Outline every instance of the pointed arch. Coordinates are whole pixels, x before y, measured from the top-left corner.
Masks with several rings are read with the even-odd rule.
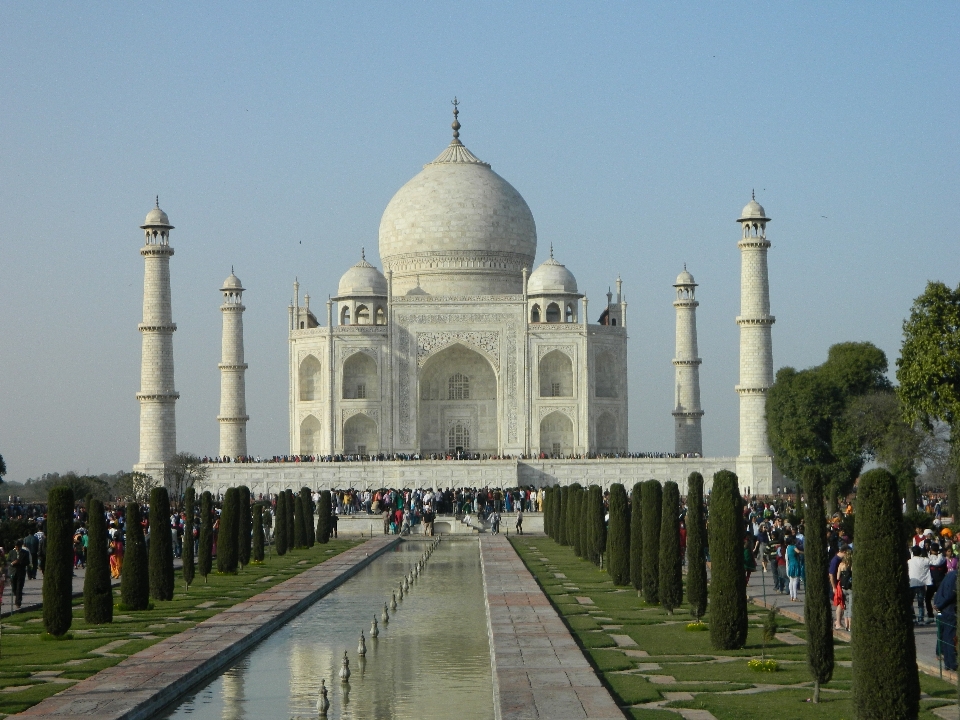
[[[599,398],[619,398],[618,385],[618,378],[621,373],[612,352],[605,350],[597,353],[594,365],[595,396]]]
[[[371,455],[379,452],[379,439],[378,424],[374,419],[363,413],[358,413],[345,420],[343,427],[343,452],[346,454]]]
[[[540,397],[573,397],[573,366],[571,358],[565,353],[560,350],[553,350],[542,357],[539,363]]]
[[[550,456],[560,456],[572,454],[573,446],[573,422],[567,415],[559,411],[554,411],[545,416],[540,423],[540,451]]]
[[[342,399],[379,399],[379,381],[377,365],[374,359],[369,355],[361,351],[357,351],[348,357],[344,362],[342,368]]]
[[[321,428],[321,422],[312,414],[305,417],[300,424],[300,453],[310,455],[319,454],[320,450]]]
[[[312,354],[306,356],[301,362],[299,367],[298,378],[299,397],[300,401],[315,401],[321,399],[322,379],[322,366],[319,360]]]

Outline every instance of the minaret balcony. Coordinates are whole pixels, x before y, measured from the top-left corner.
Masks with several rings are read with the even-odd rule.
[[[672,362],[674,366],[682,367],[685,366],[698,366],[702,364],[702,358],[693,358],[691,359],[674,359]]]
[[[177,330],[177,326],[175,323],[157,324],[152,324],[142,323],[138,325],[138,330],[141,332],[173,332]]]
[[[775,317],[771,315],[761,316],[762,317],[751,318],[739,316],[736,319],[737,324],[741,326],[772,326],[776,321]]]

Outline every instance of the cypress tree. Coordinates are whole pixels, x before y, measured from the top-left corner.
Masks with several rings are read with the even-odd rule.
[[[250,563],[251,543],[251,516],[250,491],[247,486],[239,486],[238,491],[238,562],[241,569]]]
[[[304,527],[307,547],[313,547],[316,543],[315,520],[315,509],[310,489],[306,487],[302,487],[300,493],[303,499],[305,516]]]
[[[196,513],[196,493],[195,488],[191,486],[185,490],[185,522],[181,555],[182,561],[182,570],[186,588],[193,582],[195,574],[194,541],[193,535]]]
[[[149,513],[151,533],[151,540],[149,548],[149,577],[150,597],[157,600],[173,600],[174,578],[172,538],[170,527],[170,511],[169,496],[165,487],[152,488]]]
[[[254,506],[253,527],[253,537],[252,560],[259,563],[264,561],[264,553],[265,537],[263,525],[263,516],[264,506],[258,503]]]
[[[627,586],[630,581],[630,515],[625,488],[621,483],[611,485],[609,499],[608,552],[607,565],[607,571],[611,576],[615,586]]]
[[[47,551],[42,590],[43,606],[43,620],[46,631],[51,635],[62,636],[70,629],[72,622],[73,531],[74,495],[71,488],[64,486],[51,488],[48,494],[47,522],[46,527]]]
[[[127,503],[125,518],[125,552],[121,578],[121,601],[127,610],[136,611],[149,609],[150,584],[149,566],[145,541],[141,524],[140,507],[136,502]]]
[[[629,570],[631,583],[636,590],[639,598],[642,587],[643,541],[642,526],[642,483],[638,482],[633,486],[630,498],[630,561]]]
[[[559,495],[560,499],[556,512],[557,522],[555,530],[557,542],[562,545],[568,545],[566,529],[566,516],[569,509],[569,504],[570,490],[569,486],[561,486]]]
[[[659,592],[661,604],[670,614],[683,603],[682,562],[680,551],[680,532],[679,522],[680,500],[678,484],[669,480],[663,487],[659,557]]]
[[[706,536],[703,507],[703,477],[699,472],[692,472],[688,479],[686,527],[687,533],[687,600],[690,606],[691,614],[698,620],[706,613],[708,593],[704,543]]]
[[[544,490],[543,514],[544,532],[548,537],[552,537],[551,528],[551,510],[550,510],[552,495],[552,488],[548,487]]]
[[[332,510],[331,501],[331,495],[329,490],[323,490],[320,494],[317,509],[317,526],[316,528],[317,542],[323,544],[328,543],[331,535],[331,526],[330,519]]]
[[[818,471],[812,471],[805,484],[805,512],[804,559],[806,567],[805,581],[804,623],[807,633],[807,653],[808,667],[814,682],[813,702],[818,703],[820,699],[820,687],[832,678],[834,666],[833,623],[831,608],[831,587],[828,579],[829,569],[826,539],[826,527],[823,480]]]
[[[584,488],[578,487],[572,499],[572,523],[571,528],[568,532],[572,533],[572,539],[571,544],[575,553],[578,557],[582,557],[583,529],[583,519],[582,515],[584,495]]]
[[[579,501],[582,489],[580,483],[572,483],[568,489],[568,501],[565,515],[566,533],[567,545],[571,546],[576,554],[576,544],[578,537],[578,519]]]
[[[99,624],[112,622],[113,612],[113,596],[109,566],[108,539],[103,502],[92,499],[87,502],[88,516],[88,545],[86,571],[84,581],[84,620],[90,624]]]
[[[299,493],[294,496],[294,546],[297,548],[303,548],[306,546],[305,527],[305,510],[302,497]]]
[[[292,549],[296,547],[296,542],[295,504],[294,495],[291,489],[286,489],[284,492],[286,496],[285,512],[286,511],[285,517],[288,549]]]
[[[277,496],[277,500],[274,525],[274,539],[278,556],[283,556],[288,551],[288,545],[286,515],[286,506],[287,498],[286,493],[281,491]]]
[[[709,517],[709,543],[712,566],[712,574],[710,586],[710,632],[712,647],[721,650],[741,649],[746,641],[748,627],[746,597],[746,584],[743,557],[744,530],[741,499],[738,488],[738,477],[732,472],[725,470],[716,473],[710,498]]]
[[[580,489],[577,510],[577,529],[578,555],[583,559],[588,559],[589,530],[588,513],[589,491],[586,486]]]
[[[239,492],[237,488],[229,488],[226,492],[224,499],[221,513],[217,546],[217,570],[221,573],[236,573],[238,564],[239,526]]]
[[[212,569],[213,525],[213,518],[214,512],[212,494],[208,491],[204,491],[201,497],[201,524],[198,545],[198,554],[197,571],[204,579],[205,584]]]
[[[607,541],[607,531],[605,519],[605,511],[602,488],[597,485],[590,485],[590,527],[591,525],[590,559],[594,564],[601,565],[603,555],[606,551]]]
[[[856,501],[856,547],[853,557],[853,574],[857,578],[852,617],[853,697],[855,717],[865,720],[891,720],[918,717],[920,692],[913,627],[913,615],[907,568],[907,546],[903,539],[900,493],[894,476],[885,469],[876,469],[861,475]]]
[[[643,484],[641,495],[643,519],[643,549],[642,572],[643,594],[645,602],[652,604],[658,604],[660,600],[659,593],[659,570],[660,538],[662,503],[662,487],[657,480],[649,480]]]

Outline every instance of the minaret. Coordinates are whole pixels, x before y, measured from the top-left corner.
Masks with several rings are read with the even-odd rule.
[[[768,440],[765,412],[766,395],[773,382],[773,367],[771,329],[775,319],[770,313],[767,251],[771,244],[765,237],[765,227],[770,220],[765,214],[764,208],[753,198],[744,208],[738,221],[742,227],[742,237],[738,244],[741,254],[741,307],[737,322],[740,328],[740,381],[736,388],[740,398],[739,445],[738,471],[741,486],[748,487],[751,493],[764,492],[767,476],[772,483],[772,470],[761,471],[758,462],[770,467],[769,458],[772,454]]]
[[[220,432],[219,455],[234,458],[247,455],[246,424],[249,418],[246,413],[245,396],[245,371],[248,367],[244,360],[242,315],[245,309],[242,300],[243,286],[231,267],[231,275],[222,283],[223,303],[220,308],[223,315],[222,355],[219,367],[221,374],[221,394],[220,413],[218,417]]]
[[[143,320],[139,327],[142,337],[141,385],[137,398],[140,403],[140,444],[139,461],[134,469],[148,474],[158,481],[165,481],[166,464],[176,456],[176,437],[175,404],[179,396],[174,387],[173,337],[176,327],[172,320],[169,259],[175,252],[169,244],[169,231],[173,229],[168,217],[159,207],[158,203],[147,215],[142,228],[145,234],[145,243],[140,252],[145,262],[143,309]]]
[[[696,282],[685,266],[674,285],[676,289],[676,300],[672,303],[676,310],[676,351],[674,360],[676,393],[673,415],[675,424],[675,452],[679,454],[702,454],[702,436],[701,419],[704,414],[700,402],[699,367],[702,361],[698,356],[696,309],[699,304],[695,298]]]

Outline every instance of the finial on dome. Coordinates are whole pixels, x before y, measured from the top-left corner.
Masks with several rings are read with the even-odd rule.
[[[159,197],[157,194],[155,201],[155,206],[158,210],[159,208]]]
[[[365,247],[362,247],[361,250],[361,258],[364,262],[365,260]]]
[[[459,102],[456,96],[452,102],[454,119],[451,126],[453,130],[453,138],[455,142],[459,142],[459,132],[461,125],[458,120],[458,116],[459,112],[458,108]]]
[[[420,276],[418,273],[416,276],[416,286],[419,287],[420,287]]]
[[[755,189],[752,189],[751,193],[751,197],[755,202]]]
[[[551,260],[554,259],[554,254],[553,245],[551,241],[550,246],[550,258]]]
[[[235,274],[234,271],[234,267],[235,266],[231,265],[231,275]]]
[[[683,267],[685,272],[686,270],[687,272],[687,265],[685,262]]]

